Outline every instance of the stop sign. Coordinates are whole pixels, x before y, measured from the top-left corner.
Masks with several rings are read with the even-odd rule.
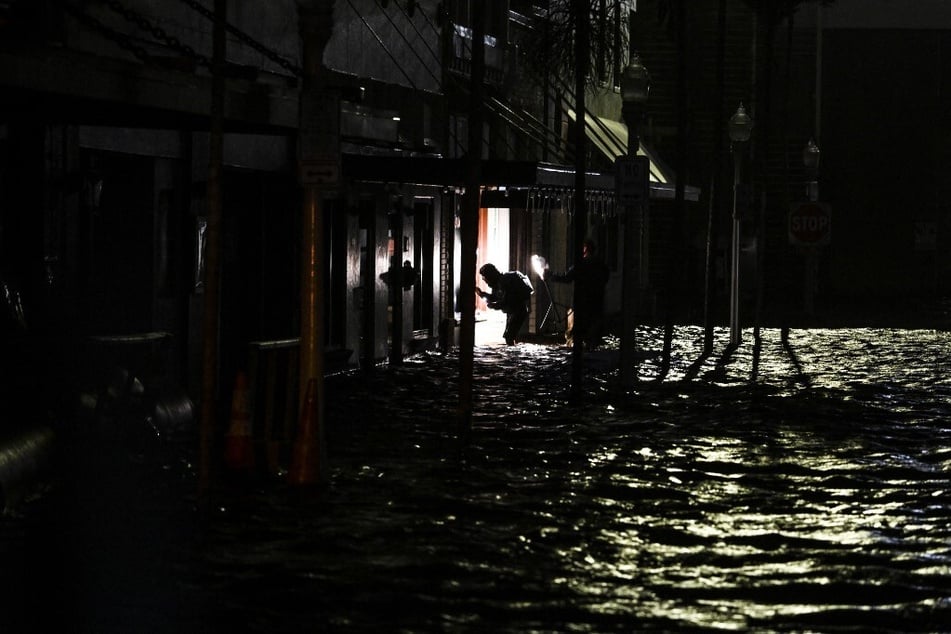
[[[815,202],[804,202],[791,205],[788,221],[788,232],[790,243],[794,245],[811,246],[823,246],[829,243],[831,235],[831,211],[828,204]]]

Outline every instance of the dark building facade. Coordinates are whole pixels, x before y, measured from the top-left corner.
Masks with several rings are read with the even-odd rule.
[[[947,291],[947,223],[942,81],[948,31],[936,29],[847,28],[812,2],[791,16],[770,22],[743,1],[685,3],[682,12],[663,12],[658,0],[592,4],[592,18],[618,55],[595,59],[581,117],[567,76],[531,69],[552,5],[532,2],[487,3],[484,100],[471,100],[473,3],[464,1],[280,0],[263,9],[228,2],[223,110],[218,374],[223,404],[235,375],[245,370],[271,389],[260,397],[277,403],[277,392],[295,393],[308,300],[302,288],[308,248],[320,243],[316,305],[324,318],[320,349],[329,369],[390,363],[451,335],[460,315],[460,219],[470,151],[482,157],[478,262],[531,273],[534,254],[561,271],[573,263],[575,223],[583,221],[611,269],[606,308],[612,325],[619,326],[625,257],[638,281],[638,320],[726,324],[735,155],[745,172],[736,207],[741,219],[740,296],[744,326],[820,323],[849,303],[939,296]],[[90,359],[135,366],[133,373],[182,386],[194,399],[200,386],[211,195],[214,13],[196,1],[109,0],[86,2],[0,2],[0,270],[4,284],[5,366],[29,368],[6,391],[52,394],[36,376],[73,373]],[[628,214],[616,197],[615,163],[630,150],[618,84],[631,49],[638,51],[652,79],[637,151],[651,159],[650,203],[641,214]],[[809,181],[818,181],[817,202],[831,210],[831,229],[813,245],[791,235],[791,215],[806,202]],[[562,327],[551,310],[570,304],[571,286],[544,287],[537,283],[529,332],[554,335]],[[732,153],[727,122],[742,101],[755,121],[752,140]],[[587,167],[583,210],[576,209],[574,163],[582,151]],[[477,107],[484,114],[481,148],[469,148],[469,123]],[[817,174],[809,173],[801,151],[811,137],[822,150]],[[308,196],[317,202],[320,230],[304,231]],[[576,149],[571,132],[583,120],[588,143]],[[623,247],[629,230],[640,235],[634,254]],[[76,355],[57,357],[67,339]],[[901,59],[937,60],[911,67]]]
[[[301,209],[312,194],[319,208],[318,306],[324,321],[321,353],[331,369],[399,361],[406,352],[436,345],[442,325],[458,322],[459,257],[458,231],[467,153],[472,26],[470,2],[283,1],[263,11],[239,2],[228,2],[222,120],[219,340],[217,368],[223,411],[237,373],[250,372],[260,402],[276,403],[297,390],[299,344],[307,299],[301,289],[309,242]],[[89,364],[123,366],[153,390],[159,382],[180,386],[197,399],[201,378],[213,154],[213,13],[197,1],[107,0],[87,3],[10,2],[0,5],[0,265],[8,300],[5,345],[23,358],[6,357],[8,368],[29,361],[40,375],[54,365],[75,378]],[[620,312],[623,214],[614,201],[613,160],[627,151],[615,76],[589,97],[584,120],[591,139],[585,210],[574,209],[571,128],[578,119],[563,77],[546,85],[523,74],[521,40],[542,18],[531,3],[491,3],[486,32],[485,126],[483,133],[479,263],[493,259],[500,267],[531,271],[531,255],[544,254],[557,270],[571,264],[573,223],[583,218],[612,267],[608,311]],[[537,292],[529,331],[557,331],[562,325],[542,319],[553,300],[567,305],[571,291],[565,287],[552,298]],[[669,170],[654,160],[651,191],[661,208],[674,196]],[[630,7],[623,3],[612,17],[627,26]]]
[[[713,209],[711,240],[720,283],[713,285],[721,298],[713,304],[723,310],[724,275],[728,274],[733,164],[726,124],[741,101],[754,120],[752,138],[744,150],[745,186],[739,201],[742,213],[741,287],[745,314],[762,325],[858,323],[927,323],[914,317],[915,307],[900,317],[901,308],[930,303],[948,294],[948,216],[944,199],[948,181],[943,141],[947,133],[947,91],[941,90],[946,73],[949,10],[940,3],[923,2],[910,13],[888,2],[800,2],[791,16],[770,16],[768,11],[753,12],[753,3],[738,0],[685,3],[681,30],[673,13],[663,14],[661,0],[640,0],[634,43],[654,78],[647,125],[649,143],[675,164],[679,143],[685,134],[687,151],[680,171],[689,182],[701,185],[705,200],[686,221],[695,278],[706,249],[708,212]],[[829,216],[813,222],[826,228],[815,243],[795,234],[796,214],[809,203],[808,181],[818,182],[812,191]],[[811,139],[822,152],[817,171],[811,174],[802,153]],[[678,123],[678,106],[684,106],[683,132]],[[767,10],[773,3],[758,3]]]

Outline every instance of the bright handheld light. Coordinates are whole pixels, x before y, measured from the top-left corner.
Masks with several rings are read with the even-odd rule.
[[[544,272],[547,267],[547,262],[545,258],[541,256],[537,255],[532,255],[531,258],[532,267],[536,274],[540,277],[544,277]]]

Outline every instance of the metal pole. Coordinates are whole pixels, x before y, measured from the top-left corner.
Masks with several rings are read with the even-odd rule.
[[[740,223],[738,215],[738,206],[737,202],[739,185],[741,180],[741,160],[739,144],[735,142],[731,148],[733,154],[734,164],[733,202],[732,221],[731,277],[730,330],[730,344],[737,347],[741,342],[741,330],[739,322],[739,293]]]
[[[753,121],[747,114],[742,101],[734,115],[730,118],[729,129],[734,166],[732,229],[731,277],[730,328],[731,346],[738,346],[741,341],[741,330],[739,321],[740,269],[740,251],[741,221],[738,209],[739,205],[738,200],[741,194],[743,153],[750,136],[753,125]],[[749,205],[748,201],[744,199],[742,205]],[[755,338],[759,338],[758,325]]]
[[[814,294],[816,283],[818,256],[818,247],[808,245],[805,249],[805,263],[804,296],[803,300],[804,312],[807,317],[812,317],[815,311]],[[806,163],[806,199],[815,204],[819,199],[818,166],[818,159]],[[816,149],[815,156],[819,154],[813,141],[811,139],[806,149]]]
[[[635,231],[635,215],[638,211],[637,206],[629,204],[625,210],[623,239],[624,241],[622,303],[623,303],[622,326],[623,330],[620,342],[620,379],[623,387],[633,387],[637,375],[635,331],[636,327],[637,296],[639,287],[639,280],[635,275],[635,254],[639,249],[641,241],[642,219]],[[629,131],[627,152],[630,159],[635,159],[639,145],[639,138],[637,128],[638,119],[635,105],[626,103],[623,107],[622,114]]]
[[[576,266],[582,261],[582,244],[587,232],[587,210],[585,197],[587,164],[585,151],[586,135],[585,128],[586,112],[585,97],[586,75],[590,46],[589,24],[586,18],[588,14],[588,6],[586,0],[575,0],[573,7],[576,16],[575,47],[575,99],[576,125],[574,131],[575,152],[574,225],[574,262]],[[575,399],[580,398],[583,373],[583,339],[573,332],[571,396]],[[573,306],[577,307],[580,303],[581,287],[576,282],[573,286]]]
[[[200,495],[204,498],[212,484],[214,474],[212,453],[217,425],[217,400],[219,389],[219,356],[220,247],[220,239],[222,211],[222,187],[224,96],[225,88],[223,70],[226,52],[225,28],[227,3],[223,0],[216,0],[214,4],[215,18],[213,36],[213,64],[208,191],[208,205],[206,259],[202,324],[202,368],[198,486]]]
[[[298,7],[304,72],[299,100],[298,160],[301,179],[300,308],[299,376],[299,412],[304,412],[308,397],[308,385],[314,383],[316,441],[318,445],[318,481],[326,481],[325,445],[323,441],[325,413],[324,352],[326,307],[323,303],[327,262],[324,238],[324,211],[321,196],[321,184],[303,176],[307,162],[319,158],[339,160],[339,98],[330,94],[324,86],[322,60],[323,52],[333,30],[333,3],[329,0],[317,0]]]

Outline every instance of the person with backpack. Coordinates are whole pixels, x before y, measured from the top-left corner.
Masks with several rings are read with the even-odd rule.
[[[530,311],[530,298],[534,291],[531,283],[526,275],[519,271],[500,272],[495,265],[489,263],[482,266],[479,270],[483,280],[491,288],[491,293],[476,286],[476,293],[482,298],[486,300],[489,308],[503,311],[506,315],[506,324],[503,336],[507,345],[512,345],[516,343],[518,335]]]

